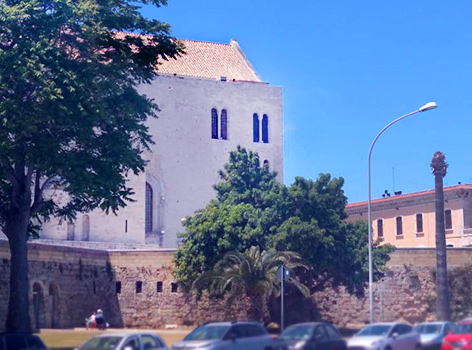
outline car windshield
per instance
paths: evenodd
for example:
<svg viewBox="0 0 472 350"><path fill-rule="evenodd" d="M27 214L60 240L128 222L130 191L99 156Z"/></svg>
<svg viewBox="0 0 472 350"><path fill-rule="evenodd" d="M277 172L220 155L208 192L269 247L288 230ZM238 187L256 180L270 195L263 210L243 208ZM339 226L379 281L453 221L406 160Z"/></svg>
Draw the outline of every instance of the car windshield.
<svg viewBox="0 0 472 350"><path fill-rule="evenodd" d="M420 334L437 334L441 333L442 325L440 324L421 324L415 327L415 331Z"/></svg>
<svg viewBox="0 0 472 350"><path fill-rule="evenodd" d="M370 325L372 326L368 326L363 329L358 333L357 332L357 336L380 336L387 335L391 328L391 326L389 325Z"/></svg>
<svg viewBox="0 0 472 350"><path fill-rule="evenodd" d="M122 341L123 337L121 336L102 336L100 337L96 337L89 340L79 347L79 350L113 350L117 349L118 345Z"/></svg>
<svg viewBox="0 0 472 350"><path fill-rule="evenodd" d="M455 334L471 334L472 332L472 323L468 323L464 324L459 324L453 329L452 333Z"/></svg>
<svg viewBox="0 0 472 350"><path fill-rule="evenodd" d="M308 340L311 336L313 331L313 327L308 325L298 325L296 326L291 326L286 329L279 337L278 339L285 340Z"/></svg>
<svg viewBox="0 0 472 350"><path fill-rule="evenodd" d="M184 341L199 340L208 340L221 339L231 326L221 325L205 325L199 327L185 337Z"/></svg>

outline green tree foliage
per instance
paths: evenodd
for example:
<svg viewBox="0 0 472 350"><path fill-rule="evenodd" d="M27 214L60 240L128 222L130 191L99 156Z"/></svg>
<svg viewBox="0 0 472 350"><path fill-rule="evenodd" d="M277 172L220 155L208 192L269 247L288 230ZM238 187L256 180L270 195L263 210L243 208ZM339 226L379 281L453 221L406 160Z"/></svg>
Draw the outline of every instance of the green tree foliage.
<svg viewBox="0 0 472 350"><path fill-rule="evenodd" d="M243 295L248 296L252 303L251 311L252 309L254 319L261 320L265 312L264 308L267 297L280 295L280 283L277 277L277 270L282 264L289 268L307 267L300 262L301 256L292 252L283 252L272 249L265 251L260 251L259 247L254 246L242 253L237 251L229 252L219 261L212 270L207 271L200 275L195 282L193 287L198 290L207 289L210 293L221 296L226 293L228 294L227 301L228 306ZM305 296L309 296L309 290L294 277L290 277L288 282L297 288Z"/></svg>
<svg viewBox="0 0 472 350"><path fill-rule="evenodd" d="M311 288L322 287L326 281L337 285L346 285L351 292L361 292L368 275L367 248L367 224L363 222L347 223L343 221L346 217L345 206L347 201L342 188L344 180L342 178L332 179L329 174L322 174L314 181L298 177L292 185L287 187L277 182L276 173L271 171L265 166L260 166L258 155L238 146L237 151L231 152L229 162L220 173L221 182L214 186L217 199L185 221L186 232L181 235L183 243L176 255L177 267L174 274L183 286L189 288L195 279L204 271L210 271L227 252L232 251L244 252L252 246L257 246L264 251L272 248L282 251L292 251L298 253L310 268L305 281L315 281ZM380 276L393 246L388 245L380 246L377 241L374 247L374 259L376 276Z"/></svg>
<svg viewBox="0 0 472 350"><path fill-rule="evenodd" d="M0 226L10 242L11 262L10 301L6 328L11 331L29 331L27 261L27 231L40 221L31 222L33 218L43 219L52 214L73 218L77 211L87 211L97 208L115 211L126 205L134 191L126 185L126 174L141 172L146 164L141 155L152 141L144 122L148 118L156 116L157 106L152 100L138 93L137 84L149 83L156 74L157 59L175 58L183 49L170 35L168 25L155 20L148 20L139 13L139 1L87 0L0 0ZM43 197L43 191L50 186L59 186L71 196L69 204L61 208ZM166 5L166 0L142 0L143 4ZM147 37L125 34L116 32L139 32Z"/></svg>

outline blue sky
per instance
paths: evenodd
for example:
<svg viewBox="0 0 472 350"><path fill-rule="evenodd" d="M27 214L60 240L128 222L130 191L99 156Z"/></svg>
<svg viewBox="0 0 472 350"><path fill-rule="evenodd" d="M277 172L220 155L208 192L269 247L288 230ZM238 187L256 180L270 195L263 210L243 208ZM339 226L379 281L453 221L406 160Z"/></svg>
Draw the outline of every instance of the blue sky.
<svg viewBox="0 0 472 350"><path fill-rule="evenodd" d="M433 153L439 150L445 153L450 167L444 184L472 183L472 124L470 120L472 109L472 1L449 2L432 0L362 1L343 0L333 1L305 0L301 1L259 0L220 1L212 0L170 0L168 7L144 9L145 15L171 24L173 35L180 38L226 43L232 38L236 39L261 78L271 84L284 87L284 183L291 184L296 175L314 179L322 172L345 179L345 191L349 202L367 200L367 153L374 136L390 121L431 101L437 102L438 109L410 117L391 127L378 141L372 154L372 197L377 198L386 190L407 193L434 188L434 180L429 166Z"/></svg>

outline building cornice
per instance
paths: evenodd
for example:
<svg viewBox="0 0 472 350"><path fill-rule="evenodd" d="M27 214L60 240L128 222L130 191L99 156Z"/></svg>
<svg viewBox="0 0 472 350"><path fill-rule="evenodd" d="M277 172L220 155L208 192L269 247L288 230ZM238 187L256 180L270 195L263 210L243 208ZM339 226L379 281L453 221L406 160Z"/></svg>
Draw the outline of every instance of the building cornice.
<svg viewBox="0 0 472 350"><path fill-rule="evenodd" d="M376 199L371 202L371 212L390 210L421 205L434 203L435 199L435 190L429 190L425 191L391 197ZM472 185L458 185L444 188L444 197L445 201L453 200L463 198L467 198L470 194L472 197ZM362 215L367 212L367 201L355 203L346 205L346 212L348 216L357 215Z"/></svg>

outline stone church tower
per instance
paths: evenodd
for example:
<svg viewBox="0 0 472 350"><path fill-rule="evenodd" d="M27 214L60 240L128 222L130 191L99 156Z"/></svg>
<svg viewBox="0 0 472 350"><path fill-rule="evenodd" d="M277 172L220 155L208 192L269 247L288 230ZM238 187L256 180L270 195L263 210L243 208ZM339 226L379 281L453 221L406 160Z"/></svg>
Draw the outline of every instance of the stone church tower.
<svg viewBox="0 0 472 350"><path fill-rule="evenodd" d="M215 195L213 185L219 180L218 172L229 159L229 153L240 145L259 154L261 162L268 163L271 170L277 171L279 181L283 181L283 138L282 91L280 87L273 87L261 80L241 50L237 42L233 40L227 44L182 40L186 48L186 54L176 60L162 61L158 68L159 76L149 85L141 86L140 91L155 100L159 107L158 118L147 121L149 131L155 142L150 153L144 155L149 162L144 173L129 178L129 184L135 190L134 202L130 203L116 214L106 214L98 210L84 214L79 214L75 222L60 222L53 220L43 226L41 235L42 239L143 244L156 244L163 248L177 248L178 242L177 233L183 231L182 220L207 204ZM58 201L65 201L60 192L52 193Z"/></svg>

